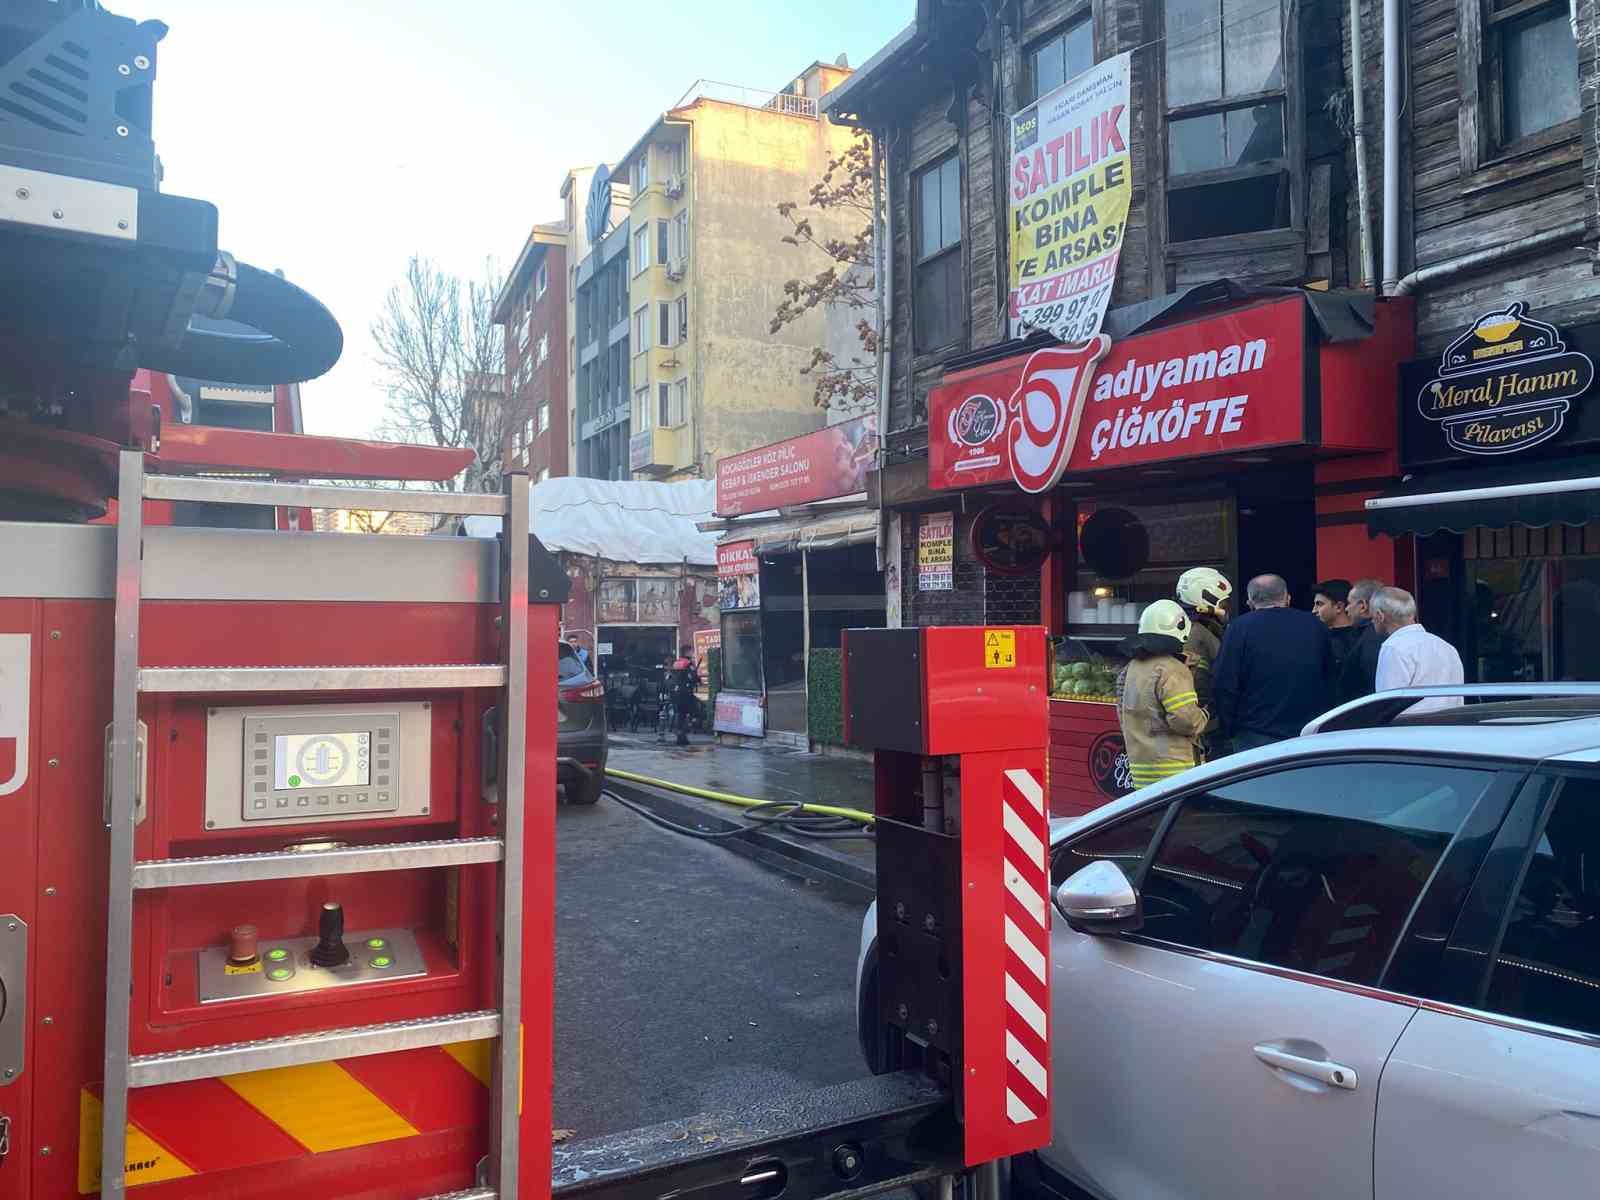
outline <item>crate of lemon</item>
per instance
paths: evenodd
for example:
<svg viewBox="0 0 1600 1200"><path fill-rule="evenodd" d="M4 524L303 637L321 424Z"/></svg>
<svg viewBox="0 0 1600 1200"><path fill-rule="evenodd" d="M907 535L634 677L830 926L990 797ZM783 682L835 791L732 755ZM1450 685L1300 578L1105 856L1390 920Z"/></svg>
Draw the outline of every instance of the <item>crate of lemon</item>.
<svg viewBox="0 0 1600 1200"><path fill-rule="evenodd" d="M1054 669L1051 693L1052 699L1099 703L1116 703L1116 681L1119 668L1101 660L1058 663Z"/></svg>

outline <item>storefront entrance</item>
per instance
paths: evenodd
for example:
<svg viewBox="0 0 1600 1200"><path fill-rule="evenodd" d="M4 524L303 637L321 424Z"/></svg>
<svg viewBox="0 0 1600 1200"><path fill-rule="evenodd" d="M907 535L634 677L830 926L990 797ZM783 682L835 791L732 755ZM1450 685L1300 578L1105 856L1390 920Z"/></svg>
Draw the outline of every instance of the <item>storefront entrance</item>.
<svg viewBox="0 0 1600 1200"><path fill-rule="evenodd" d="M602 678L613 672L651 670L667 665L677 656L677 626L626 626L602 625L596 630L600 665L599 673Z"/></svg>

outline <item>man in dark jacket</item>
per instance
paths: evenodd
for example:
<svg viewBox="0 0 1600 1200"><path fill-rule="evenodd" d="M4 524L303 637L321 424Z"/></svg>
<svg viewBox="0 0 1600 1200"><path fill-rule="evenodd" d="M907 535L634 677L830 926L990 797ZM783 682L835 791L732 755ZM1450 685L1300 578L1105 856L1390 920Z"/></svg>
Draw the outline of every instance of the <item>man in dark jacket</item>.
<svg viewBox="0 0 1600 1200"><path fill-rule="evenodd" d="M1252 611L1232 621L1226 629L1215 671L1215 706L1225 734L1231 738L1234 751L1248 750L1298 735L1305 724L1328 708L1334 656L1330 637L1324 624L1310 613L1291 608L1287 585L1279 575L1261 575L1248 582L1247 603Z"/></svg>
<svg viewBox="0 0 1600 1200"><path fill-rule="evenodd" d="M1330 579L1318 583L1315 588L1312 612L1328 629L1333 645L1336 676L1361 635L1361 630L1356 624L1348 608L1352 584L1346 579Z"/></svg>
<svg viewBox="0 0 1600 1200"><path fill-rule="evenodd" d="M1348 611L1359 633L1340 666L1334 698L1341 704L1374 693L1378 658L1383 638L1372 622L1371 601L1385 585L1377 579L1367 578L1354 583L1349 591Z"/></svg>

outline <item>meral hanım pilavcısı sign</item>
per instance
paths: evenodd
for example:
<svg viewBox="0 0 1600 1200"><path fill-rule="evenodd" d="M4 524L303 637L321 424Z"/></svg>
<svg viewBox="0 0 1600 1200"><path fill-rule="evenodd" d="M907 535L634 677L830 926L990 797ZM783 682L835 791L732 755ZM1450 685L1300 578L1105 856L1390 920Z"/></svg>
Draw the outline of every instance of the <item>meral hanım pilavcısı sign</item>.
<svg viewBox="0 0 1600 1200"><path fill-rule="evenodd" d="M1413 400L1406 413L1405 459L1410 462L1429 461L1461 455L1501 455L1526 450L1555 439L1569 423L1586 424L1572 410L1593 384L1595 371L1591 358L1571 344L1555 326L1528 317L1522 302L1483 315L1449 345L1419 387L1415 363L1407 372L1407 391Z"/></svg>

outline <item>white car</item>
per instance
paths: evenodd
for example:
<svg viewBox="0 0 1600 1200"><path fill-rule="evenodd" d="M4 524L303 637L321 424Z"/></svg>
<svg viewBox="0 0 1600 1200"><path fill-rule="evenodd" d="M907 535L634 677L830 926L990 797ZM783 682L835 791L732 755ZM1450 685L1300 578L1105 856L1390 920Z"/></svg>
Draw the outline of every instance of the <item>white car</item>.
<svg viewBox="0 0 1600 1200"><path fill-rule="evenodd" d="M1052 829L1052 1041L1053 1143L1016 1167L1018 1182L1044 1194L1116 1200L1188 1198L1332 1200L1600 1196L1600 687L1592 697L1476 704L1362 729L1320 733L1214 762ZM888 1036L876 1018L876 912L867 913L857 985L863 1048L876 1071Z"/></svg>

